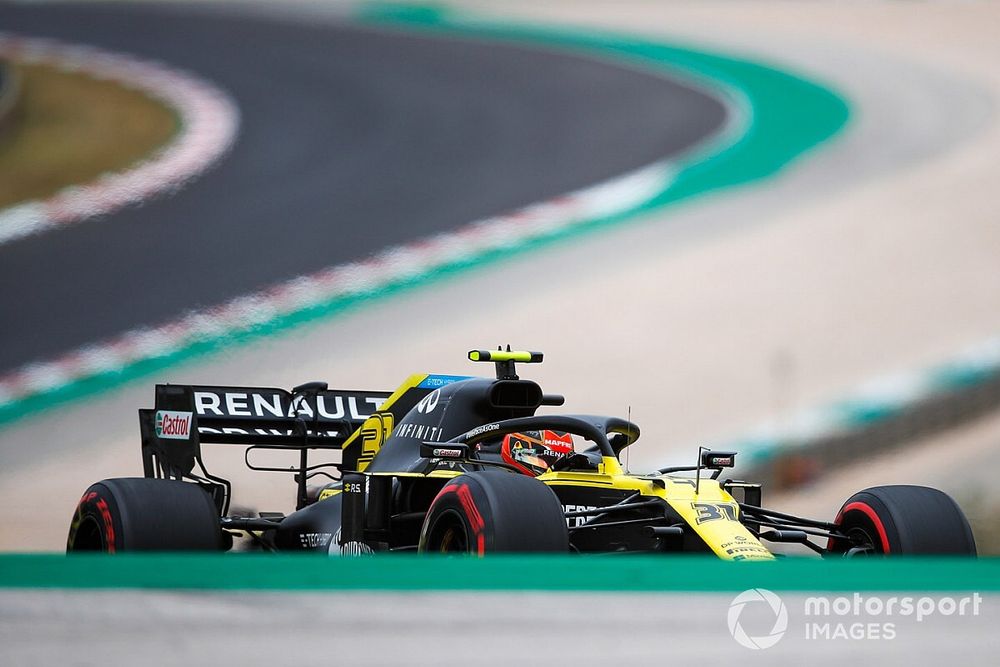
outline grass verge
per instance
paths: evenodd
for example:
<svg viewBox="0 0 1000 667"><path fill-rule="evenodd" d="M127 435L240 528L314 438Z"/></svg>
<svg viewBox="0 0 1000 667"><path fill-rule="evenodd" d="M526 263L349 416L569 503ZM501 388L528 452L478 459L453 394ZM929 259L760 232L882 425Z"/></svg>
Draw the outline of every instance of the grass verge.
<svg viewBox="0 0 1000 667"><path fill-rule="evenodd" d="M179 128L178 119L170 108L141 92L127 88L116 82L97 79L82 73L66 71L46 64L14 63L21 82L20 98L11 123L0 137L0 209L24 201L47 198L67 186L90 183L104 173L120 171L144 159L168 141Z"/></svg>

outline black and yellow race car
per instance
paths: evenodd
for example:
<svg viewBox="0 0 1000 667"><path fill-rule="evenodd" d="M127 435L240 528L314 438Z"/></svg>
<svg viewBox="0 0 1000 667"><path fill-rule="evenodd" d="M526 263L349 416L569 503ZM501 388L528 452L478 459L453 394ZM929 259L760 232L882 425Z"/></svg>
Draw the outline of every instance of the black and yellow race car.
<svg viewBox="0 0 1000 667"><path fill-rule="evenodd" d="M539 407L564 405L563 396L544 393L537 383L517 377L515 363L540 363L542 353L511 351L470 351L470 360L495 363L496 378L412 375L394 392L329 390L325 383L309 383L292 389L157 385L154 409L139 410L144 477L100 481L86 490L73 515L67 551L229 550L238 542L271 551L314 551L336 555L388 552L439 552L710 553L727 560L766 560L776 557L764 543L797 543L824 556L943 553L973 555L977 552L969 523L953 499L936 489L914 486L881 486L857 493L844 504L833 522L803 518L761 507L761 484L720 478L737 454L701 449L694 465L669 467L639 475L624 471L620 454L639 439L639 427L624 418L591 415L537 414ZM297 486L296 510L286 516L278 512L230 513L231 483L207 472L200 445L210 443L246 446L245 461L252 469L293 472ZM251 460L258 449L294 450L298 464L291 469L258 466ZM316 450L338 450L340 461L315 463ZM320 486L309 483L324 476L331 481Z"/></svg>

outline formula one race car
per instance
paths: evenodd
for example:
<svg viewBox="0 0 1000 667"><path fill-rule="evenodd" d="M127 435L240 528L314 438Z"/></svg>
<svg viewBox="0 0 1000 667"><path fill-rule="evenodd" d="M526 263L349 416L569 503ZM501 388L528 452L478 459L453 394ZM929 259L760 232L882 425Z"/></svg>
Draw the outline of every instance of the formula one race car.
<svg viewBox="0 0 1000 667"><path fill-rule="evenodd" d="M882 486L857 493L845 503L833 522L801 518L761 507L761 484L719 479L737 454L701 449L695 465L668 467L645 474L626 474L619 462L621 452L639 439L639 427L619 417L535 414L540 406L562 406L564 397L543 392L537 383L517 377L514 364L541 362L541 353L508 350L472 351L470 360L496 363L496 379L414 374L394 392L328 390L326 383L309 383L291 390L206 386L157 385L155 409L139 410L144 478L109 479L92 485L79 501L68 536L67 551L229 550L235 537L269 551L306 550L339 555L394 551L488 553L499 552L705 552L730 560L763 560L775 557L763 543L799 543L824 556L945 553L973 555L977 552L970 526L956 502L940 491L918 486ZM201 445L207 443L246 445L245 461L253 470L289 470L252 464L250 455L261 448L296 451L297 510L287 516L277 513L230 514L231 483L208 472L202 460ZM309 463L308 454L317 450L341 450L339 463ZM307 482L323 474L334 481L312 489Z"/></svg>

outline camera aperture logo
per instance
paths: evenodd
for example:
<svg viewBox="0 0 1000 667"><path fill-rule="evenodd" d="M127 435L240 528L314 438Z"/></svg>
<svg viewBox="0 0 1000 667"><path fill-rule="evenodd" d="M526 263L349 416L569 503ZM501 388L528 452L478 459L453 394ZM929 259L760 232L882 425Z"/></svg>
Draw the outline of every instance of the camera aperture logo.
<svg viewBox="0 0 1000 667"><path fill-rule="evenodd" d="M727 619L730 633L739 644L750 649L766 649L777 644L784 635L788 626L788 614L786 606L779 596L767 589L755 588L740 593L730 604ZM771 626L770 632L751 636L744 628L744 622L751 627L757 627L756 623L750 624L748 620L765 622L762 627Z"/></svg>
<svg viewBox="0 0 1000 667"><path fill-rule="evenodd" d="M847 640L894 640L898 635L897 622L904 621L919 624L933 617L968 616L980 616L983 598L977 591L969 595L954 597L863 595L859 593L837 596L809 596L802 599L801 616L805 640ZM785 602L776 594L766 589L756 588L741 592L730 604L727 617L729 630L735 641L746 648L757 650L770 648L778 643L788 630L789 616Z"/></svg>

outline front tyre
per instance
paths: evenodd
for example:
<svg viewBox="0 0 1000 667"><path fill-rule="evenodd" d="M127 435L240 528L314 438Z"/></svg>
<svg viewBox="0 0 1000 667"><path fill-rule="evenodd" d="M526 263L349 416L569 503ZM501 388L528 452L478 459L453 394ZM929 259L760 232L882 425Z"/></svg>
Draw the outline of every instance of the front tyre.
<svg viewBox="0 0 1000 667"><path fill-rule="evenodd" d="M71 524L67 541L67 552L81 552L86 551L112 553L124 551L199 551L222 550L224 542L217 508L208 493L195 484L172 480L141 478L106 479L90 486L80 499Z"/></svg>
<svg viewBox="0 0 1000 667"><path fill-rule="evenodd" d="M508 552L569 552L569 539L563 509L557 497L547 486L531 477L502 472L488 471L464 474L448 482L433 500L423 524L418 548L422 552L467 553L480 555Z"/></svg>
<svg viewBox="0 0 1000 667"><path fill-rule="evenodd" d="M849 555L888 554L922 555L927 554L976 555L976 546L971 528L963 512L952 498L939 490L921 486L900 485L873 487L855 494L841 508L834 523L847 539L831 539L828 546L831 552Z"/></svg>

